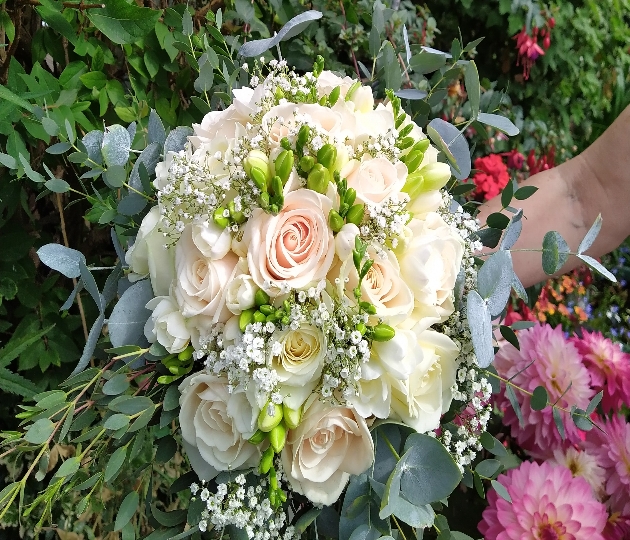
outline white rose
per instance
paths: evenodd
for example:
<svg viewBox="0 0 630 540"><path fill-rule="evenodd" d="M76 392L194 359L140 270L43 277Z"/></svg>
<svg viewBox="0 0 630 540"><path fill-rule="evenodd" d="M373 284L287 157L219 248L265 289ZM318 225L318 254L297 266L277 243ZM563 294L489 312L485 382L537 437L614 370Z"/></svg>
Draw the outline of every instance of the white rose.
<svg viewBox="0 0 630 540"><path fill-rule="evenodd" d="M146 305L146 308L152 310L152 314L145 324L144 331L145 336L150 343L158 342L171 354L179 353L187 347L191 339L191 332L186 323L175 300L169 296L158 296L149 301Z"/></svg>
<svg viewBox="0 0 630 540"><path fill-rule="evenodd" d="M417 308L421 310L424 316L436 317L440 320L444 320L454 311L453 292L457 276L460 270L464 249L464 242L437 213L428 213L424 220L412 219L408 226L414 234L405 251L399 257L401 276L413 292Z"/></svg>
<svg viewBox="0 0 630 540"><path fill-rule="evenodd" d="M239 261L237 268L237 275L231 280L227 286L226 295L226 307L233 314L238 315L244 311L255 306L255 295L258 289L250 275L246 273L247 266L245 261Z"/></svg>
<svg viewBox="0 0 630 540"><path fill-rule="evenodd" d="M416 368L423 360L423 351L417 345L417 336L413 331L396 328L395 335L391 340L384 342L372 342L371 358L368 364L381 366L384 372L390 375L393 379L406 380Z"/></svg>
<svg viewBox="0 0 630 540"><path fill-rule="evenodd" d="M371 436L364 419L353 408L341 407L332 407L323 403L314 396L307 403L301 423L295 430L289 431L286 444L281 454L284 471L293 490L304 495L315 504L330 505L336 502L347 483L351 474L358 475L368 469L374 460L374 448Z"/></svg>
<svg viewBox="0 0 630 540"><path fill-rule="evenodd" d="M160 215L159 208L155 205L143 219L134 243L126 253L125 260L132 272L129 276L130 281L134 282L149 275L154 294L158 296L168 295L170 286L173 280L175 271L174 266L174 249L164 247L165 238L159 230Z"/></svg>
<svg viewBox="0 0 630 540"><path fill-rule="evenodd" d="M416 348L421 349L423 359L416 367L407 380L392 379L391 394L391 408L394 415L420 433L424 433L436 429L439 425L441 416L449 410L452 399L451 387L456 383L456 361L459 351L456 345L445 335L431 330L427 330L420 334Z"/></svg>
<svg viewBox="0 0 630 540"><path fill-rule="evenodd" d="M165 154L164 161L157 163L155 170L156 177L152 184L159 190L164 189L169 182L168 177L169 170L173 160L173 157L178 153L170 151Z"/></svg>
<svg viewBox="0 0 630 540"><path fill-rule="evenodd" d="M192 239L194 244L204 257L214 260L222 259L230 251L232 238L229 228L220 228L214 221L210 220L209 222L201 223L194 223L192 226Z"/></svg>
<svg viewBox="0 0 630 540"><path fill-rule="evenodd" d="M216 322L225 322L231 315L225 305L225 294L228 283L233 277L238 259L233 253L229 253L219 260L212 260L205 258L192 240L192 229L189 224L184 230L177 244L175 258L176 274L174 290L174 295L180 307L184 317L192 317L198 315L213 317Z"/></svg>
<svg viewBox="0 0 630 540"><path fill-rule="evenodd" d="M325 337L321 330L311 325L302 325L299 329L279 331L272 338L279 343L279 353L271 356L270 367L276 371L280 384L280 391L284 398L284 402L290 409L298 409L307 399L317 385L322 372L327 348Z"/></svg>
<svg viewBox="0 0 630 540"><path fill-rule="evenodd" d="M340 88L340 99L344 99L349 89L355 82L355 80L348 76L341 77L328 70L324 70L317 79L316 86L318 94L318 98L329 95L332 90L339 86Z"/></svg>
<svg viewBox="0 0 630 540"><path fill-rule="evenodd" d="M404 185L407 177L407 168L401 161L393 165L390 160L383 157L373 158L366 154L361 161L352 159L343 167L340 173L341 177L347 179L348 187L356 189L357 201L365 203L379 204L391 196L400 192Z"/></svg>
<svg viewBox="0 0 630 540"><path fill-rule="evenodd" d="M207 142L211 141L220 135L228 139L236 138L238 125L244 126L249 120L249 116L245 109L240 109L236 102L223 111L212 111L206 114L202 120L201 124L193 124L194 135L189 138L194 148L199 148L203 142Z"/></svg>
<svg viewBox="0 0 630 540"><path fill-rule="evenodd" d="M179 419L184 447L193 468L201 480L211 480L219 471L248 469L257 465L260 457L260 449L247 441L256 431L258 411L253 408L245 392L239 389L228 393L228 382L226 378L213 375L202 371L188 377L178 386L181 393Z"/></svg>
<svg viewBox="0 0 630 540"><path fill-rule="evenodd" d="M341 133L346 126L342 126L342 117L338 112L333 109L316 104L304 104L286 103L271 108L263 117L261 122L264 130L269 134L272 148L277 148L281 139L288 134L288 128L296 123L307 121L319 127L325 132L333 135Z"/></svg>
<svg viewBox="0 0 630 540"><path fill-rule="evenodd" d="M374 262L361 282L361 300L369 302L375 306L377 317L384 319L391 325L395 325L407 318L414 308L414 297L409 287L401 277L399 265L394 252L388 251L385 259L379 257L371 247L367 252ZM360 282L352 258L347 258L339 267L339 286L341 295L344 287L348 298L354 299L354 291Z"/></svg>
<svg viewBox="0 0 630 540"><path fill-rule="evenodd" d="M335 252L333 234L328 225L328 215L332 207L331 199L307 189L300 189L287 194L283 209L275 216L267 214L260 210L255 210L247 223L245 235L248 243L247 260L251 275L258 286L273 295L278 293L280 285L285 284L295 289L305 288L325 278L332 264Z"/></svg>
<svg viewBox="0 0 630 540"><path fill-rule="evenodd" d="M392 111L380 104L373 110L365 113L357 112L354 115L356 123L354 130L355 135L354 139L356 144L363 143L369 138L374 138L385 135L388 131L394 132L395 128L395 121Z"/></svg>
<svg viewBox="0 0 630 540"><path fill-rule="evenodd" d="M358 413L364 418L375 416L378 418L388 418L390 414L391 394L391 384L390 379L380 362L372 360L361 365L361 377L357 383L357 388L358 394L348 399L348 403L353 406Z"/></svg>

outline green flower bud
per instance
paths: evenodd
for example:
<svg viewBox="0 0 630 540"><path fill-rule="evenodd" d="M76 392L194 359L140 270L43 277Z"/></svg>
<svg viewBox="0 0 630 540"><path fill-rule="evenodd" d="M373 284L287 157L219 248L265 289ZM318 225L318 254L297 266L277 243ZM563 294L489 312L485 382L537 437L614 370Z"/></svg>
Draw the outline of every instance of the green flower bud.
<svg viewBox="0 0 630 540"><path fill-rule="evenodd" d="M245 222L246 218L242 211L236 211L234 201L230 201L228 204L228 209L231 217L236 223L241 224Z"/></svg>
<svg viewBox="0 0 630 540"><path fill-rule="evenodd" d="M250 171L249 175L257 187L263 192L267 192L267 178L262 170L256 167L252 167Z"/></svg>
<svg viewBox="0 0 630 540"><path fill-rule="evenodd" d="M339 210L339 212L338 212L340 216L345 217L349 209L350 208L348 204L344 202L343 201L340 205Z"/></svg>
<svg viewBox="0 0 630 540"><path fill-rule="evenodd" d="M357 270L360 268L362 258L360 254L357 250L353 250L352 253L354 265Z"/></svg>
<svg viewBox="0 0 630 540"><path fill-rule="evenodd" d="M261 474L267 474L270 470L273 464L274 452L272 448L268 447L263 453L261 457L260 465L259 466L259 470Z"/></svg>
<svg viewBox="0 0 630 540"><path fill-rule="evenodd" d="M371 315L375 315L376 313L376 307L372 304L368 302L363 301L359 303L360 307L369 314Z"/></svg>
<svg viewBox="0 0 630 540"><path fill-rule="evenodd" d="M344 201L348 206L352 206L353 205L356 198L356 190L353 188L348 188L344 196Z"/></svg>
<svg viewBox="0 0 630 540"><path fill-rule="evenodd" d="M298 133L297 140L297 144L301 147L303 147L306 143L307 142L310 135L310 127L307 125L303 125L300 129Z"/></svg>
<svg viewBox="0 0 630 540"><path fill-rule="evenodd" d="M354 93L361 85L361 81L355 81L350 87L347 92L345 99L346 102L351 100Z"/></svg>
<svg viewBox="0 0 630 540"><path fill-rule="evenodd" d="M317 155L317 161L321 164L328 169L332 168L337 158L337 149L333 145L329 144L325 144L318 150Z"/></svg>
<svg viewBox="0 0 630 540"><path fill-rule="evenodd" d="M260 306L259 307L260 312L264 314L266 318L265 322L267 322L269 317L267 317L275 312L275 308L273 306L266 304L264 304Z"/></svg>
<svg viewBox="0 0 630 540"><path fill-rule="evenodd" d="M239 319L239 327L242 333L244 332L247 326L247 325L251 323L253 319L253 315L255 310L253 308L245 310L240 314Z"/></svg>
<svg viewBox="0 0 630 540"><path fill-rule="evenodd" d="M378 324L373 328L372 339L378 342L383 342L391 340L395 334L395 330L391 326L384 324Z"/></svg>
<svg viewBox="0 0 630 540"><path fill-rule="evenodd" d="M319 163L314 165L309 174L307 180L307 187L321 194L325 194L332 176L329 170Z"/></svg>
<svg viewBox="0 0 630 540"><path fill-rule="evenodd" d="M256 306L260 306L264 304L269 304L270 298L268 294L260 288L255 294L254 301L255 299Z"/></svg>
<svg viewBox="0 0 630 540"><path fill-rule="evenodd" d="M354 204L349 210L346 216L346 220L348 223L352 223L358 226L360 226L363 220L364 214L364 205L360 204Z"/></svg>
<svg viewBox="0 0 630 540"><path fill-rule="evenodd" d="M262 323L266 321L266 315L265 315L261 312L257 310L253 314L253 318L254 322L258 322Z"/></svg>
<svg viewBox="0 0 630 540"><path fill-rule="evenodd" d="M411 137L405 137L400 140L399 140L397 145L399 149L404 150L413 146L415 142L413 138Z"/></svg>
<svg viewBox="0 0 630 540"><path fill-rule="evenodd" d="M302 408L296 409L292 409L283 404L283 408L284 422L289 429L296 429L301 422L302 412Z"/></svg>
<svg viewBox="0 0 630 540"><path fill-rule="evenodd" d="M269 489L268 498L270 502L271 507L275 509L278 505L277 494L276 490L270 488Z"/></svg>
<svg viewBox="0 0 630 540"><path fill-rule="evenodd" d="M277 215L279 211L279 207L278 204L274 203L272 203L269 207L269 212L274 215Z"/></svg>
<svg viewBox="0 0 630 540"><path fill-rule="evenodd" d="M280 453L285 445L287 431L285 426L283 422L281 422L273 428L269 433L269 438L270 444L273 449L275 453Z"/></svg>
<svg viewBox="0 0 630 540"><path fill-rule="evenodd" d="M328 98L328 103L329 103L331 107L335 105L338 100L340 96L340 86L336 86L331 92Z"/></svg>
<svg viewBox="0 0 630 540"><path fill-rule="evenodd" d="M340 231L344 224L344 221L340 214L333 209L331 209L329 215L329 223L332 231L336 233Z"/></svg>
<svg viewBox="0 0 630 540"><path fill-rule="evenodd" d="M269 432L281 422L283 417L283 410L281 405L278 405L268 401L266 405L261 409L258 419L258 425L259 429L265 432ZM272 412L271 415L268 413Z"/></svg>
<svg viewBox="0 0 630 540"><path fill-rule="evenodd" d="M416 142L416 143L413 148L415 150L423 152L427 152L426 151L430 145L430 139L426 138Z"/></svg>
<svg viewBox="0 0 630 540"><path fill-rule="evenodd" d="M274 92L274 96L278 101L284 98L285 96L285 95L281 88L277 87L276 87Z"/></svg>
<svg viewBox="0 0 630 540"><path fill-rule="evenodd" d="M413 201L418 195L424 191L424 176L417 171L408 176L404 186L403 185L402 191L408 194Z"/></svg>
<svg viewBox="0 0 630 540"><path fill-rule="evenodd" d="M277 476L275 469L275 468L272 467L269 472L270 489L274 491L275 493L278 489L278 485Z"/></svg>
<svg viewBox="0 0 630 540"><path fill-rule="evenodd" d="M188 347L179 353L177 357L180 361L184 362L190 360L192 357L194 350L193 346L188 346Z"/></svg>
<svg viewBox="0 0 630 540"><path fill-rule="evenodd" d="M244 168L246 173L251 177L251 169L255 167L259 169L264 175L266 180L271 179L271 171L268 156L263 152L259 150L251 150L248 154L243 163Z"/></svg>
<svg viewBox="0 0 630 540"><path fill-rule="evenodd" d="M255 433L249 440L249 442L255 445L257 445L263 442L267 437L267 433L263 432L262 430L258 429Z"/></svg>
<svg viewBox="0 0 630 540"><path fill-rule="evenodd" d="M424 191L437 190L445 186L451 178L451 171L449 166L444 163L437 162L424 166L421 170L422 175L424 178Z"/></svg>
<svg viewBox="0 0 630 540"><path fill-rule="evenodd" d="M311 156L303 156L300 160L299 164L301 169L305 172L307 173L312 169L315 164L315 159Z"/></svg>
<svg viewBox="0 0 630 540"><path fill-rule="evenodd" d="M406 113L402 113L396 118L395 125L396 129L398 129L404 122L407 117Z"/></svg>
<svg viewBox="0 0 630 540"><path fill-rule="evenodd" d="M401 138L406 138L413 131L413 127L414 127L413 123L409 123L408 125L403 128L399 131L398 136Z"/></svg>
<svg viewBox="0 0 630 540"><path fill-rule="evenodd" d="M226 228L229 224L229 220L223 214L225 210L225 208L223 207L219 207L214 211L213 216L213 220L218 226L222 228Z"/></svg>
<svg viewBox="0 0 630 540"><path fill-rule="evenodd" d="M278 497L279 497L281 502L283 503L286 502L287 498L287 497L286 493L282 490L278 490L277 493Z"/></svg>
<svg viewBox="0 0 630 540"><path fill-rule="evenodd" d="M416 171L419 166L424 158L423 152L419 151L411 151L406 157L404 162L406 165L409 173Z"/></svg>
<svg viewBox="0 0 630 540"><path fill-rule="evenodd" d="M272 179L271 183L271 187L273 192L276 196L282 196L283 190L283 183L280 177L275 175Z"/></svg>
<svg viewBox="0 0 630 540"><path fill-rule="evenodd" d="M356 325L356 330L359 331L362 336L366 334L367 329L366 325L364 323L360 323Z"/></svg>
<svg viewBox="0 0 630 540"><path fill-rule="evenodd" d="M318 102L320 106L326 106L328 100L327 96L322 96L319 100L319 102Z"/></svg>
<svg viewBox="0 0 630 540"><path fill-rule="evenodd" d="M289 177L293 167L294 163L294 155L292 150L282 150L274 162L275 173L281 180L282 184L286 183Z"/></svg>
<svg viewBox="0 0 630 540"><path fill-rule="evenodd" d="M268 210L270 203L270 199L269 195L266 191L262 193L261 193L259 197L259 203L260 207L264 210Z"/></svg>
<svg viewBox="0 0 630 540"><path fill-rule="evenodd" d="M288 138L287 137L283 137L280 142L280 145L283 149L287 150L291 150L291 144Z"/></svg>

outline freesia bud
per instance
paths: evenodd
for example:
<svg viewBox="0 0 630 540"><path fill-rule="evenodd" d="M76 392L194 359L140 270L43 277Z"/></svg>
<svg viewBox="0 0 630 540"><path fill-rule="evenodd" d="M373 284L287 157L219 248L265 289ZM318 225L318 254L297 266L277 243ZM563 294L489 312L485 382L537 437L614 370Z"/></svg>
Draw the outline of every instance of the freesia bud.
<svg viewBox="0 0 630 540"><path fill-rule="evenodd" d="M306 144L310 135L310 127L307 125L303 125L300 129L298 133L297 142L298 145L302 147Z"/></svg>
<svg viewBox="0 0 630 540"><path fill-rule="evenodd" d="M261 409L258 419L258 428L265 432L269 432L281 422L283 417L283 411L282 406L275 404L270 401L268 401L266 405Z"/></svg>
<svg viewBox="0 0 630 540"><path fill-rule="evenodd" d="M252 308L242 311L239 317L239 327L242 333L244 332L247 326L247 325L251 323L253 319L253 315L255 310Z"/></svg>
<svg viewBox="0 0 630 540"><path fill-rule="evenodd" d="M379 342L383 342L391 340L395 334L395 330L391 326L384 324L379 324L374 327L372 337L373 340Z"/></svg>
<svg viewBox="0 0 630 540"><path fill-rule="evenodd" d="M270 298L268 294L260 288L255 294L254 298L256 306L260 307L261 306L267 304L269 304Z"/></svg>
<svg viewBox="0 0 630 540"><path fill-rule="evenodd" d="M297 409L292 409L283 404L283 415L284 422L289 429L293 429L297 428L300 423L301 419L302 413L301 407Z"/></svg>
<svg viewBox="0 0 630 540"><path fill-rule="evenodd" d="M263 174L266 180L271 178L271 173L268 156L263 152L259 150L251 150L245 159L243 164L246 173L251 176L251 170L255 167L259 169Z"/></svg>
<svg viewBox="0 0 630 540"><path fill-rule="evenodd" d="M283 422L281 422L273 428L269 433L269 438L270 444L273 449L275 453L280 453L285 445L287 431L285 426Z"/></svg>
<svg viewBox="0 0 630 540"><path fill-rule="evenodd" d="M424 191L438 190L445 186L451 177L451 171L449 165L445 163L437 162L425 166L420 171L424 179Z"/></svg>
<svg viewBox="0 0 630 540"><path fill-rule="evenodd" d="M267 190L267 182L268 178L262 170L257 167L251 167L249 174L252 179L257 187L264 192Z"/></svg>
<svg viewBox="0 0 630 540"><path fill-rule="evenodd" d="M337 233L341 230L344 225L344 221L338 212L331 208L329 215L329 224L333 232Z"/></svg>
<svg viewBox="0 0 630 540"><path fill-rule="evenodd" d="M424 183L424 179L423 175L419 172L414 172L408 176L404 186L403 185L402 191L408 194L412 200L416 198L423 190Z"/></svg>
<svg viewBox="0 0 630 540"><path fill-rule="evenodd" d="M275 174L281 179L283 185L286 183L291 173L294 163L294 158L293 151L289 150L282 150L276 159L274 163L275 170Z"/></svg>
<svg viewBox="0 0 630 540"><path fill-rule="evenodd" d="M332 177L330 171L321 164L318 163L312 168L308 176L307 183L308 188L321 194L325 194L329 183Z"/></svg>
<svg viewBox="0 0 630 540"><path fill-rule="evenodd" d="M358 226L360 226L364 216L364 205L360 204L354 204L349 210L346 216L346 220L348 223L352 223Z"/></svg>
<svg viewBox="0 0 630 540"><path fill-rule="evenodd" d="M311 156L303 156L300 160L299 164L301 169L305 172L307 173L312 169L315 164L315 159Z"/></svg>
<svg viewBox="0 0 630 540"><path fill-rule="evenodd" d="M226 228L229 224L229 220L223 214L225 210L225 208L223 207L219 207L214 211L213 216L213 220L218 226L222 228Z"/></svg>
<svg viewBox="0 0 630 540"><path fill-rule="evenodd" d="M335 105L338 100L340 96L340 86L336 86L331 92L328 98L328 101L331 107Z"/></svg>
<svg viewBox="0 0 630 540"><path fill-rule="evenodd" d="M268 447L262 455L259 467L259 471L263 474L267 474L271 468L272 464L273 464L274 452L272 448Z"/></svg>
<svg viewBox="0 0 630 540"><path fill-rule="evenodd" d="M263 432L262 430L258 429L255 433L249 440L249 442L255 445L257 445L264 441L267 437L267 433Z"/></svg>
<svg viewBox="0 0 630 540"><path fill-rule="evenodd" d="M329 169L334 165L337 158L337 150L332 144L326 144L321 147L317 153L317 161L325 167Z"/></svg>

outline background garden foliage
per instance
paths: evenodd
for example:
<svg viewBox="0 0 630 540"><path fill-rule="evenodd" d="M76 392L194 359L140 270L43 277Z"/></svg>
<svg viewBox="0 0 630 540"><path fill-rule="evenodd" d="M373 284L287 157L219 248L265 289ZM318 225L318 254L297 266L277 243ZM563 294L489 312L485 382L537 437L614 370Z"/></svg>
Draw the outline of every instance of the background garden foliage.
<svg viewBox="0 0 630 540"><path fill-rule="evenodd" d="M311 69L315 55L323 55L327 69L358 75L384 97L384 88L400 89L419 126L438 116L463 126L467 118L500 112L511 118L522 134L509 140L493 127L511 131L502 121L486 116L487 126L475 120L467 131L473 152L463 163L490 154L530 154L534 159L512 175L521 180L543 156L559 162L584 149L629 102L630 42L629 0L579 0L548 5L529 0L436 0L425 5L407 0L378 1L214 0L208 3L106 0L104 5L86 2L0 0L0 381L0 425L5 430L17 429L21 419L33 422L26 441L35 446L51 437L50 412L69 419L60 430L73 442L53 445L33 462L34 454L23 453L18 460L0 458L0 496L34 464L35 469L18 496L28 515L20 521L15 503L3 517L0 534L33 536L36 525L55 523L60 531L42 530L42 537L78 538L133 537L169 538L186 523L190 483L193 479L170 429L177 414L177 394L160 386L152 399L131 395L143 382L113 375L97 394L106 421L90 408L75 416L76 392L102 374L98 361L112 358L108 352L140 329L121 324L101 334L116 294L122 247L111 239L133 239L148 201L150 174L164 151L182 148L189 127L208 111L230 101L231 88L247 83L235 57L242 42L272 37L289 19L311 8L324 14L296 37L279 45L285 59L299 70ZM483 478L492 478L518 460L490 437L483 445L496 457L465 481L473 489L455 494L437 517L439 538L467 538L463 533L450 533L448 524L473 536L483 502ZM594 276L584 285L592 305L586 324L605 332L618 332L627 319L625 251L612 256L621 285L613 289ZM523 77L513 36L547 26L551 44L534 63L527 81ZM349 539L353 519L361 520L374 511L372 497L375 484L357 476L348 491L368 504L353 511L342 508L341 540ZM63 493L65 476L74 474L93 439L96 475L72 480L75 490L61 499L36 497L47 485ZM339 514L304 515L305 528L317 517L320 535L333 536ZM63 273L49 271L35 252L52 241L84 253L65 261L66 252L39 252L45 262ZM80 362L89 368L55 392ZM388 435L401 450L405 443L398 429ZM461 180L476 173L461 166L453 172ZM130 289L137 305L143 305L141 289ZM117 349L115 353L133 361L135 351ZM457 61L475 59L475 73ZM448 52L453 56L422 50L421 45Z"/></svg>

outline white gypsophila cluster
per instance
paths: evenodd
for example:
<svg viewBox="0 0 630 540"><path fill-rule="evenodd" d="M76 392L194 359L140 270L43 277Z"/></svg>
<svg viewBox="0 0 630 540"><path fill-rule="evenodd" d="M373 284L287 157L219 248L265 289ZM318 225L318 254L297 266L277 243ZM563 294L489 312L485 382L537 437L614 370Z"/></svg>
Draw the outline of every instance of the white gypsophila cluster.
<svg viewBox="0 0 630 540"><path fill-rule="evenodd" d="M409 201L408 195L404 193L400 193L387 198L382 204L374 204L366 203L366 218L360 229L362 239L370 243L378 253L385 259L387 250L397 248L405 225L410 221L411 215L407 209L407 205Z"/></svg>
<svg viewBox="0 0 630 540"><path fill-rule="evenodd" d="M194 483L190 486L193 497L197 496L205 503L205 507L201 514L201 519L198 525L200 531L204 532L211 526L220 530L230 525L245 531L250 540L293 540L298 537L293 526L287 526L287 516L283 511L277 512L273 507L267 495L267 480L263 477L257 478L257 486L247 485L245 475L241 474L232 482L218 484L216 492L212 494L204 485L200 486Z"/></svg>
<svg viewBox="0 0 630 540"><path fill-rule="evenodd" d="M370 344L362 335L369 316L331 296L325 290L326 284L323 280L315 287L289 295L284 304L284 316L275 322L253 322L248 324L243 332L232 343L225 339L222 325L201 341L201 348L195 352L195 358L205 357L205 368L218 375L226 375L230 385L228 389L231 393L237 388L247 389L253 383L256 396L261 403L269 401L276 404L283 403L283 395L278 390L280 380L273 361L282 354L284 345L277 338L288 331L295 332L306 326L318 329L321 333L321 344L324 349L321 385L318 389L324 400L340 404L357 394L357 382L360 378L361 365L370 359Z"/></svg>

